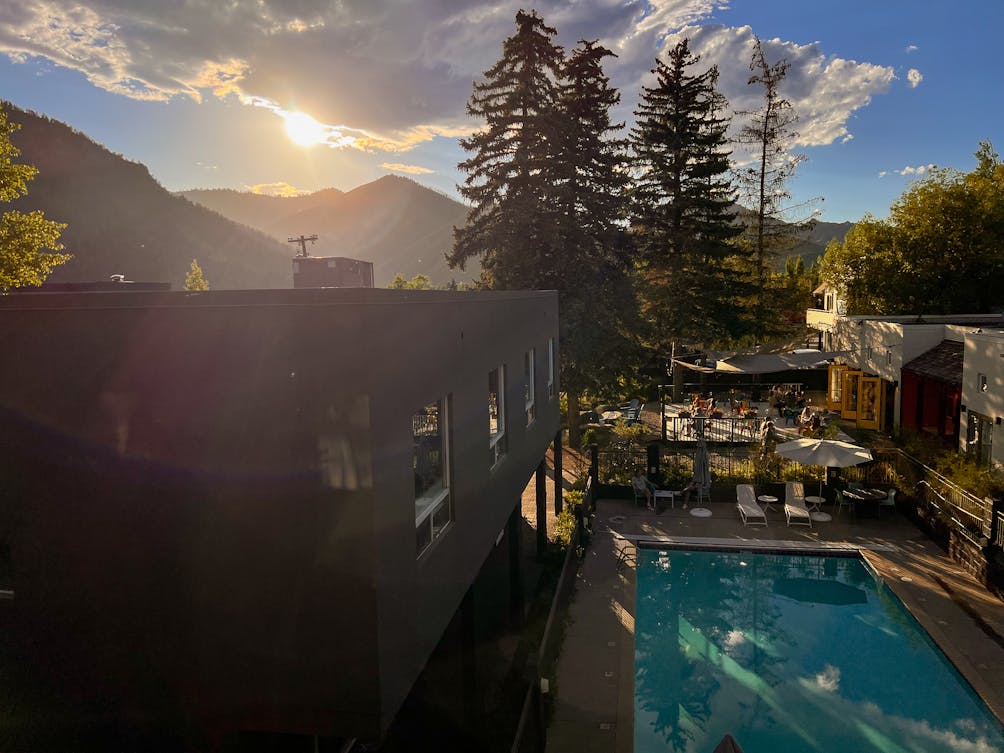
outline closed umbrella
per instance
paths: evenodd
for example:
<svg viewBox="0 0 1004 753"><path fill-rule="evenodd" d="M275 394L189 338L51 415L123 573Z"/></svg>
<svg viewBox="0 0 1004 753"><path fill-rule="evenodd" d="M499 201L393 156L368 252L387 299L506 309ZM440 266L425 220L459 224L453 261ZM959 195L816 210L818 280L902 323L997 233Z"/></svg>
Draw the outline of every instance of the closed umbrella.
<svg viewBox="0 0 1004 753"><path fill-rule="evenodd" d="M706 494L710 488L711 483L708 450L705 442L701 441L697 445L694 458L693 471L693 481L700 491L698 498L700 499L701 494Z"/></svg>
<svg viewBox="0 0 1004 753"><path fill-rule="evenodd" d="M846 467L856 465L873 460L870 450L850 443L838 440L802 438L777 445L774 451L780 455L805 465L814 465L824 467ZM820 497L822 488L822 479L820 485Z"/></svg>

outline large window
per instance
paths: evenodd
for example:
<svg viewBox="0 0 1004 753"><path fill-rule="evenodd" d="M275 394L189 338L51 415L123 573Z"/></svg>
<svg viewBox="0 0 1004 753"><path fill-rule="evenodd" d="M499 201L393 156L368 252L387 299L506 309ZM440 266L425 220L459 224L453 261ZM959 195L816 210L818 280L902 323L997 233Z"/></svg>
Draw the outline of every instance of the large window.
<svg viewBox="0 0 1004 753"><path fill-rule="evenodd" d="M555 342L554 338L548 338L548 371L547 392L549 400L555 396L555 346Z"/></svg>
<svg viewBox="0 0 1004 753"><path fill-rule="evenodd" d="M490 447L489 460L489 467L493 467L506 455L505 416L505 366L501 366L489 372L488 387Z"/></svg>
<svg viewBox="0 0 1004 753"><path fill-rule="evenodd" d="M524 391L526 418L526 423L528 427L534 421L536 413L535 410L535 349L532 348L526 352L524 358Z"/></svg>
<svg viewBox="0 0 1004 753"><path fill-rule="evenodd" d="M413 441L413 458L415 493L415 513L417 554L421 555L446 528L452 519L452 504L449 492L449 448L447 424L447 399L442 399L425 406L414 414L412 419Z"/></svg>

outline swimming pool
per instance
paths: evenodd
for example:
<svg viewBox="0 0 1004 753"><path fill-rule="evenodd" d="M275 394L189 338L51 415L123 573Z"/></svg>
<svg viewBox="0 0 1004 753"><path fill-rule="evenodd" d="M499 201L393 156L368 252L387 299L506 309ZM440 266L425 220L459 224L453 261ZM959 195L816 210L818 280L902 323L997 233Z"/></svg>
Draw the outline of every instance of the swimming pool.
<svg viewBox="0 0 1004 753"><path fill-rule="evenodd" d="M634 753L710 753L726 733L732 733L747 753L841 753L1004 752L1004 728L888 588L858 558L719 551L642 550L638 555L635 635Z"/></svg>

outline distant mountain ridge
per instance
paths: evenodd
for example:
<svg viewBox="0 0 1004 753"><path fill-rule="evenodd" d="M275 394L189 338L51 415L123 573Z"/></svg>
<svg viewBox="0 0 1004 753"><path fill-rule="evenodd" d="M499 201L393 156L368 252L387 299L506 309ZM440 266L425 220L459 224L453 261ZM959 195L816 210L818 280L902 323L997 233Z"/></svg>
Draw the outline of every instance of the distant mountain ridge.
<svg viewBox="0 0 1004 753"><path fill-rule="evenodd" d="M29 194L12 205L24 211L42 209L48 219L68 223L61 239L73 259L55 269L49 279L54 282L90 282L107 279L114 273L135 281L170 282L174 289L182 289L193 258L197 260L212 288L291 288L294 249L170 193L154 180L146 167L115 154L65 124L3 102L10 120L22 126L10 139L22 151L18 161L34 165L40 172L29 185Z"/></svg>
<svg viewBox="0 0 1004 753"><path fill-rule="evenodd" d="M308 253L319 256L345 256L374 262L374 282L378 287L387 286L398 272L409 279L419 273L428 275L433 285L444 285L453 280L464 282L477 278L480 272L479 264L468 265L464 271L449 269L445 256L453 247L452 228L464 224L468 210L463 204L404 177L388 175L347 192L329 189L297 197L274 197L218 189L182 191L179 195L235 221L241 222L280 241L301 235L319 235L316 244L308 246Z"/></svg>

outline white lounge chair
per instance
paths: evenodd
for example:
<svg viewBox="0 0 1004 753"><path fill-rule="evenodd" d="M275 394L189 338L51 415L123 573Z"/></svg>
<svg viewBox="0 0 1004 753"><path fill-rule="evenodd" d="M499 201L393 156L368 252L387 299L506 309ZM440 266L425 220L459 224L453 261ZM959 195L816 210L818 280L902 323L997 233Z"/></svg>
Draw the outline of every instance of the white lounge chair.
<svg viewBox="0 0 1004 753"><path fill-rule="evenodd" d="M810 513L805 503L804 487L802 482L786 482L784 510L788 527L795 525L805 525L811 528L812 524Z"/></svg>
<svg viewBox="0 0 1004 753"><path fill-rule="evenodd" d="M755 492L753 486L748 484L741 484L736 486L737 500L736 505L742 521L745 526L756 525L767 525L766 515L757 502Z"/></svg>

